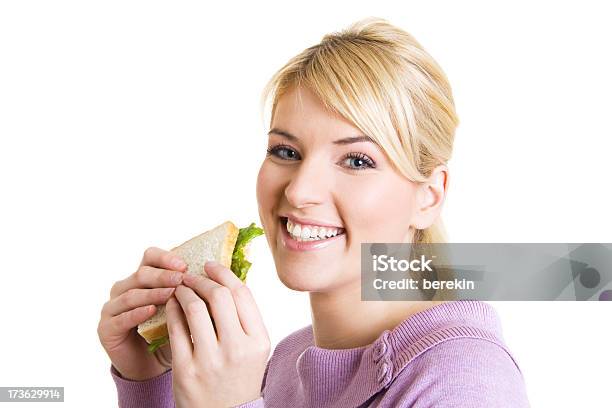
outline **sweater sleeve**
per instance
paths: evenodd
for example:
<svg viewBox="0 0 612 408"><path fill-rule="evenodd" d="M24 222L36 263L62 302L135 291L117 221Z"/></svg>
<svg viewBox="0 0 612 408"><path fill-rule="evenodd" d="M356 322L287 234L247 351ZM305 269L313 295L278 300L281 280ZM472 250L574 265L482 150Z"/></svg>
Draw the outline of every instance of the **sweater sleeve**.
<svg viewBox="0 0 612 408"><path fill-rule="evenodd" d="M116 385L118 396L118 408L139 408L143 407L152 408L175 408L175 404L172 389L172 371L169 370L162 374L149 380L143 381L136 381L124 379L112 364L111 367L111 374ZM265 408L263 396L260 398L247 402L234 408ZM265 371L261 387L261 391L263 392L270 362L268 361Z"/></svg>
<svg viewBox="0 0 612 408"><path fill-rule="evenodd" d="M463 338L450 340L440 344L417 358L402 371L391 385L386 395L394 402L393 406L401 407L424 408L436 407L445 408L455 407L474 408L529 408L529 404L522 374L514 360L503 347L493 342L480 339Z"/></svg>
<svg viewBox="0 0 612 408"><path fill-rule="evenodd" d="M248 402L245 403L235 407L233 408L265 408L263 397L258 398L258 399Z"/></svg>
<svg viewBox="0 0 612 408"><path fill-rule="evenodd" d="M125 379L119 373L114 366L111 365L111 373L117 389L118 397L118 408L141 408L145 407L156 408L174 408L175 406L172 390L172 371L170 370L154 378L144 381L137 381Z"/></svg>

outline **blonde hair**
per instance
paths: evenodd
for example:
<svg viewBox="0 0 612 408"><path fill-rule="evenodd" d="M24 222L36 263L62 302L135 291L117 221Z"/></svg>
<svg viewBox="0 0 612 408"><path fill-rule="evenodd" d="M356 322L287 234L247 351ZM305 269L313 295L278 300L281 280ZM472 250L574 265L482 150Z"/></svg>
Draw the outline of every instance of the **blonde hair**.
<svg viewBox="0 0 612 408"><path fill-rule="evenodd" d="M281 69L276 72L265 87L262 94L262 110L266 107L268 100L272 99L270 123L272 123L278 100L292 87L305 86L315 93L327 108L339 114L377 142L397 170L412 181L423 183L437 165L446 164L451 157L455 129L459 122L455 109L450 85L444 73L437 63L410 34L381 18L369 17L354 23L344 30L325 35L320 43L306 49L288 61ZM423 230L417 229L413 241L417 243L446 242L446 234L442 221L439 217L435 223Z"/></svg>

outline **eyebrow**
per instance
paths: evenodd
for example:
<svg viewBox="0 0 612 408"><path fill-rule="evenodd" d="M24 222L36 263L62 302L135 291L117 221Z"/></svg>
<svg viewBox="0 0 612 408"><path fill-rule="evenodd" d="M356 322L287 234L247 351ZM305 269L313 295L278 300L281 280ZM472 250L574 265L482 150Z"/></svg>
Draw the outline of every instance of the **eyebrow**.
<svg viewBox="0 0 612 408"><path fill-rule="evenodd" d="M343 145L355 143L360 142L369 142L378 145L371 137L363 135L358 135L360 136L347 137L333 141L334 144ZM269 136L272 133L282 136L290 140L298 142L299 138L284 130L277 128L272 128L268 133Z"/></svg>

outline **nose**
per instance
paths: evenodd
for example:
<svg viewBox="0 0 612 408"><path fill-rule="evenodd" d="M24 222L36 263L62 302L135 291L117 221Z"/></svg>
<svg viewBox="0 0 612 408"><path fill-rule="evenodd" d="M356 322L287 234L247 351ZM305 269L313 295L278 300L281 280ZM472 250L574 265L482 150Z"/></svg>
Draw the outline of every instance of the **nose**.
<svg viewBox="0 0 612 408"><path fill-rule="evenodd" d="M303 160L297 169L292 175L285 189L285 195L290 205L296 208L305 208L323 203L329 194L330 175L325 174L325 166L321 163L317 164L316 160Z"/></svg>

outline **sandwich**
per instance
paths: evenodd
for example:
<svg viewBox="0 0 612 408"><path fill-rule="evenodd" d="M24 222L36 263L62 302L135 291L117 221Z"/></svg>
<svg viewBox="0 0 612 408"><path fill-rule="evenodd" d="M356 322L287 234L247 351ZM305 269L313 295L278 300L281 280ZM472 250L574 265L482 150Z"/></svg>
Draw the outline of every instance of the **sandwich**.
<svg viewBox="0 0 612 408"><path fill-rule="evenodd" d="M246 259L249 244L253 238L264 234L263 230L252 223L247 227L239 229L231 222L227 221L211 230L205 232L172 249L171 252L179 256L187 265L186 273L194 275L206 276L204 269L204 264L209 261L215 261L230 269L243 283L252 264ZM149 344L148 349L150 353L169 342L169 337L166 322L166 314L165 305L160 305L154 315L146 321L138 325L137 331Z"/></svg>

